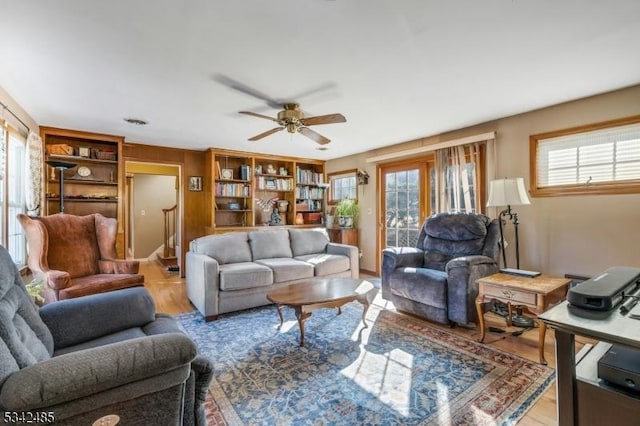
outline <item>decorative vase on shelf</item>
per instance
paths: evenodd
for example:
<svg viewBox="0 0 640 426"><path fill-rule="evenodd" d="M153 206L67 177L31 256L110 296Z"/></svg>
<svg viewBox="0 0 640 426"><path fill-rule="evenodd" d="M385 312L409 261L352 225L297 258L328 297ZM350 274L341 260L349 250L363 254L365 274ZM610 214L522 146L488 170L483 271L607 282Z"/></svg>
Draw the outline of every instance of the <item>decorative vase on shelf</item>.
<svg viewBox="0 0 640 426"><path fill-rule="evenodd" d="M287 200L280 200L278 201L277 202L278 208L281 213L285 213L288 211L288 207L289 203Z"/></svg>
<svg viewBox="0 0 640 426"><path fill-rule="evenodd" d="M326 214L325 217L325 227L328 228L333 228L334 224L334 216L329 214Z"/></svg>
<svg viewBox="0 0 640 426"><path fill-rule="evenodd" d="M304 218L302 213L298 213L296 214L295 223L297 225L303 225L304 223Z"/></svg>

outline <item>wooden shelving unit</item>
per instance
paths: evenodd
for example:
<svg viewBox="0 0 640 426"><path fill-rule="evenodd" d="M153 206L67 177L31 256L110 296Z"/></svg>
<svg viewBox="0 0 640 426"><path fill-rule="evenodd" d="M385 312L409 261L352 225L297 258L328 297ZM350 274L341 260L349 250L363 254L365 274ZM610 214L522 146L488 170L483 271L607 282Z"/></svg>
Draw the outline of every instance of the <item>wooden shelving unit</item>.
<svg viewBox="0 0 640 426"><path fill-rule="evenodd" d="M121 181L122 137L95 133L47 127L41 127L40 131L45 150L45 159L46 186L45 190L46 202L44 214L54 214L60 212L60 171L46 164L50 160L72 163L76 166L64 171L64 201L65 213L80 215L96 213L121 220L121 208L122 190Z"/></svg>
<svg viewBox="0 0 640 426"><path fill-rule="evenodd" d="M323 184L325 180L324 161L255 154L224 150L210 149L206 165L210 171L210 189L209 193L211 209L209 233L220 233L268 226L274 207L278 207L282 226L292 226L307 227L320 225L325 206ZM296 216L301 213L305 224L300 225L296 224Z"/></svg>

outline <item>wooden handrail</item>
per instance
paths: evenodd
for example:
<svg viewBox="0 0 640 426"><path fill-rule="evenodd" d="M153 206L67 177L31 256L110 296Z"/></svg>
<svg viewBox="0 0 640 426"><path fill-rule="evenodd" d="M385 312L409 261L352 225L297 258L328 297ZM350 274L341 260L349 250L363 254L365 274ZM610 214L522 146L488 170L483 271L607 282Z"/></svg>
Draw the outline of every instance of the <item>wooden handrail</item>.
<svg viewBox="0 0 640 426"><path fill-rule="evenodd" d="M164 217L164 258L174 257L176 252L175 247L175 237L177 222L177 205L175 205L168 209L162 209ZM172 239L172 235L174 238Z"/></svg>

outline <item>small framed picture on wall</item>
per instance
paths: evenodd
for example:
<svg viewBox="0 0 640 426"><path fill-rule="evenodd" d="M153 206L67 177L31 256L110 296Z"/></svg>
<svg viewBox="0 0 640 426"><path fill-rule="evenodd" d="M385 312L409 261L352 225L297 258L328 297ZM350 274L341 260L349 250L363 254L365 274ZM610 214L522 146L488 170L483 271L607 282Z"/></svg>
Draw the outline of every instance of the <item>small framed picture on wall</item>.
<svg viewBox="0 0 640 426"><path fill-rule="evenodd" d="M200 176L190 176L189 179L189 191L202 191L202 177Z"/></svg>

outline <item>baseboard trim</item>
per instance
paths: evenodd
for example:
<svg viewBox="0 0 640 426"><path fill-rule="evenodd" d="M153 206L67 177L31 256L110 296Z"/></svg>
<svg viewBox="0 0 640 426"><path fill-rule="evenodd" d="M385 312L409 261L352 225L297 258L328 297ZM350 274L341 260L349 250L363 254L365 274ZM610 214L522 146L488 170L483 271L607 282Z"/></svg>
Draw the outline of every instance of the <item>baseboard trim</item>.
<svg viewBox="0 0 640 426"><path fill-rule="evenodd" d="M370 275L374 275L372 276L378 277L378 274L376 272L363 269L360 269L359 272L365 274Z"/></svg>

